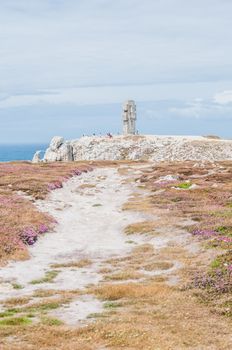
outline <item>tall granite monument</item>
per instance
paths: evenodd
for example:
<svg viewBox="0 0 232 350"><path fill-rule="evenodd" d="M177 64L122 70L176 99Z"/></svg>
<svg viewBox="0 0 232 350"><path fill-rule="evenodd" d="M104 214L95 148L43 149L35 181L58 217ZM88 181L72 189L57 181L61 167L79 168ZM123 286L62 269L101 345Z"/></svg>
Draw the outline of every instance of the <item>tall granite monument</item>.
<svg viewBox="0 0 232 350"><path fill-rule="evenodd" d="M125 102L123 106L123 134L126 135L135 135L136 133L136 122L137 118L136 111L136 106L135 101L131 100L129 100Z"/></svg>

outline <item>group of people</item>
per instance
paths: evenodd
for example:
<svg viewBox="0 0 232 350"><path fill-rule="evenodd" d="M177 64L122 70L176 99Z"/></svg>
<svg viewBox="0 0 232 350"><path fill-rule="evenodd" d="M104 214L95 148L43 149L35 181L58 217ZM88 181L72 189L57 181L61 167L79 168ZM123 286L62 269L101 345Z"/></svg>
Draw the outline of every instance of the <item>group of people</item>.
<svg viewBox="0 0 232 350"><path fill-rule="evenodd" d="M113 138L113 136L109 131L106 135L102 135L101 133L98 135L97 136L94 132L92 135L92 136L96 136L105 137L106 136L110 138ZM87 136L88 137L91 135L86 135L84 134L81 136L86 137ZM119 133L118 134L119 136Z"/></svg>

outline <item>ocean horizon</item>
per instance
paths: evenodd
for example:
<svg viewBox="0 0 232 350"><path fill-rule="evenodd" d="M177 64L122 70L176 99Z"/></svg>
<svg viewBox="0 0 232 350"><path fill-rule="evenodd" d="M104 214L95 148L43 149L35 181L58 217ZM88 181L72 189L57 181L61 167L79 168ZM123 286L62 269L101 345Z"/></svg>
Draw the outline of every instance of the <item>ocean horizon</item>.
<svg viewBox="0 0 232 350"><path fill-rule="evenodd" d="M31 161L35 152L38 150L42 151L43 154L48 146L48 144L44 143L35 143L33 144L0 144L0 162L21 161Z"/></svg>

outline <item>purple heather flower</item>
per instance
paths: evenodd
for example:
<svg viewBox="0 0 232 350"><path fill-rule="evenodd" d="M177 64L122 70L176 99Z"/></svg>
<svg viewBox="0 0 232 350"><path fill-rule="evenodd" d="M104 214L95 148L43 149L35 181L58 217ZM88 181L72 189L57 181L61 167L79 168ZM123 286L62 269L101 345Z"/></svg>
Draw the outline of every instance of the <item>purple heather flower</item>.
<svg viewBox="0 0 232 350"><path fill-rule="evenodd" d="M33 245L37 240L38 236L37 232L32 228L25 228L22 234L21 233L21 238L24 243L29 245Z"/></svg>
<svg viewBox="0 0 232 350"><path fill-rule="evenodd" d="M42 234L47 232L49 228L48 227L47 225L43 224L41 224L38 229L39 234Z"/></svg>

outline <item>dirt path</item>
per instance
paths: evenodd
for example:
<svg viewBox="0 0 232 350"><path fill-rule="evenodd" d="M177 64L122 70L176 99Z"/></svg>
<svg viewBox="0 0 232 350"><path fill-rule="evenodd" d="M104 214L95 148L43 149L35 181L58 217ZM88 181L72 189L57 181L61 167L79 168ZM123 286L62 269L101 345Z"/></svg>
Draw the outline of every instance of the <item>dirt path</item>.
<svg viewBox="0 0 232 350"><path fill-rule="evenodd" d="M198 303L190 292L180 290L185 269L194 267L202 253L200 248L183 229L168 225L166 229L152 230L152 223L159 220L158 213L148 210L146 200L148 192L137 187L130 180L140 173L141 167L125 167L125 171L109 168L103 168L70 180L63 188L53 192L48 199L37 203L39 208L50 213L58 222L55 232L46 234L35 246L30 249L31 260L13 263L0 270L0 297L2 314L6 313L4 320L22 317L23 322L13 327L0 327L3 350L34 349L78 349L153 349L190 349L195 350L228 349L232 348L231 325L226 319L211 313L207 307ZM126 228L133 229L129 236L124 233ZM146 234L141 234L137 228L142 226ZM32 335L34 331L38 335L35 341ZM124 206L129 201L130 205Z"/></svg>
<svg viewBox="0 0 232 350"><path fill-rule="evenodd" d="M99 271L105 259L126 254L132 249L127 242L127 238L123 233L123 228L136 220L142 220L145 215L121 211L122 204L128 199L133 187L127 184L122 185L120 177L116 169L98 169L94 171L72 179L61 189L54 191L46 201L37 202L38 208L52 215L58 223L54 232L48 233L42 238L30 249L31 259L26 261L12 263L0 270L1 283L0 288L0 300L16 297L30 296L38 290L47 290L51 289L61 291L85 288L88 284L95 284L101 280L102 276ZM73 314L71 321L69 309L62 312L62 318L69 323L75 324L79 320L85 318L90 313L100 311L100 302L87 298L86 303L82 300L76 306L72 305ZM85 265L80 268L74 268L77 264ZM45 275L49 276L47 281L43 281ZM53 268L57 263L58 269ZM65 266L70 263L70 267Z"/></svg>

